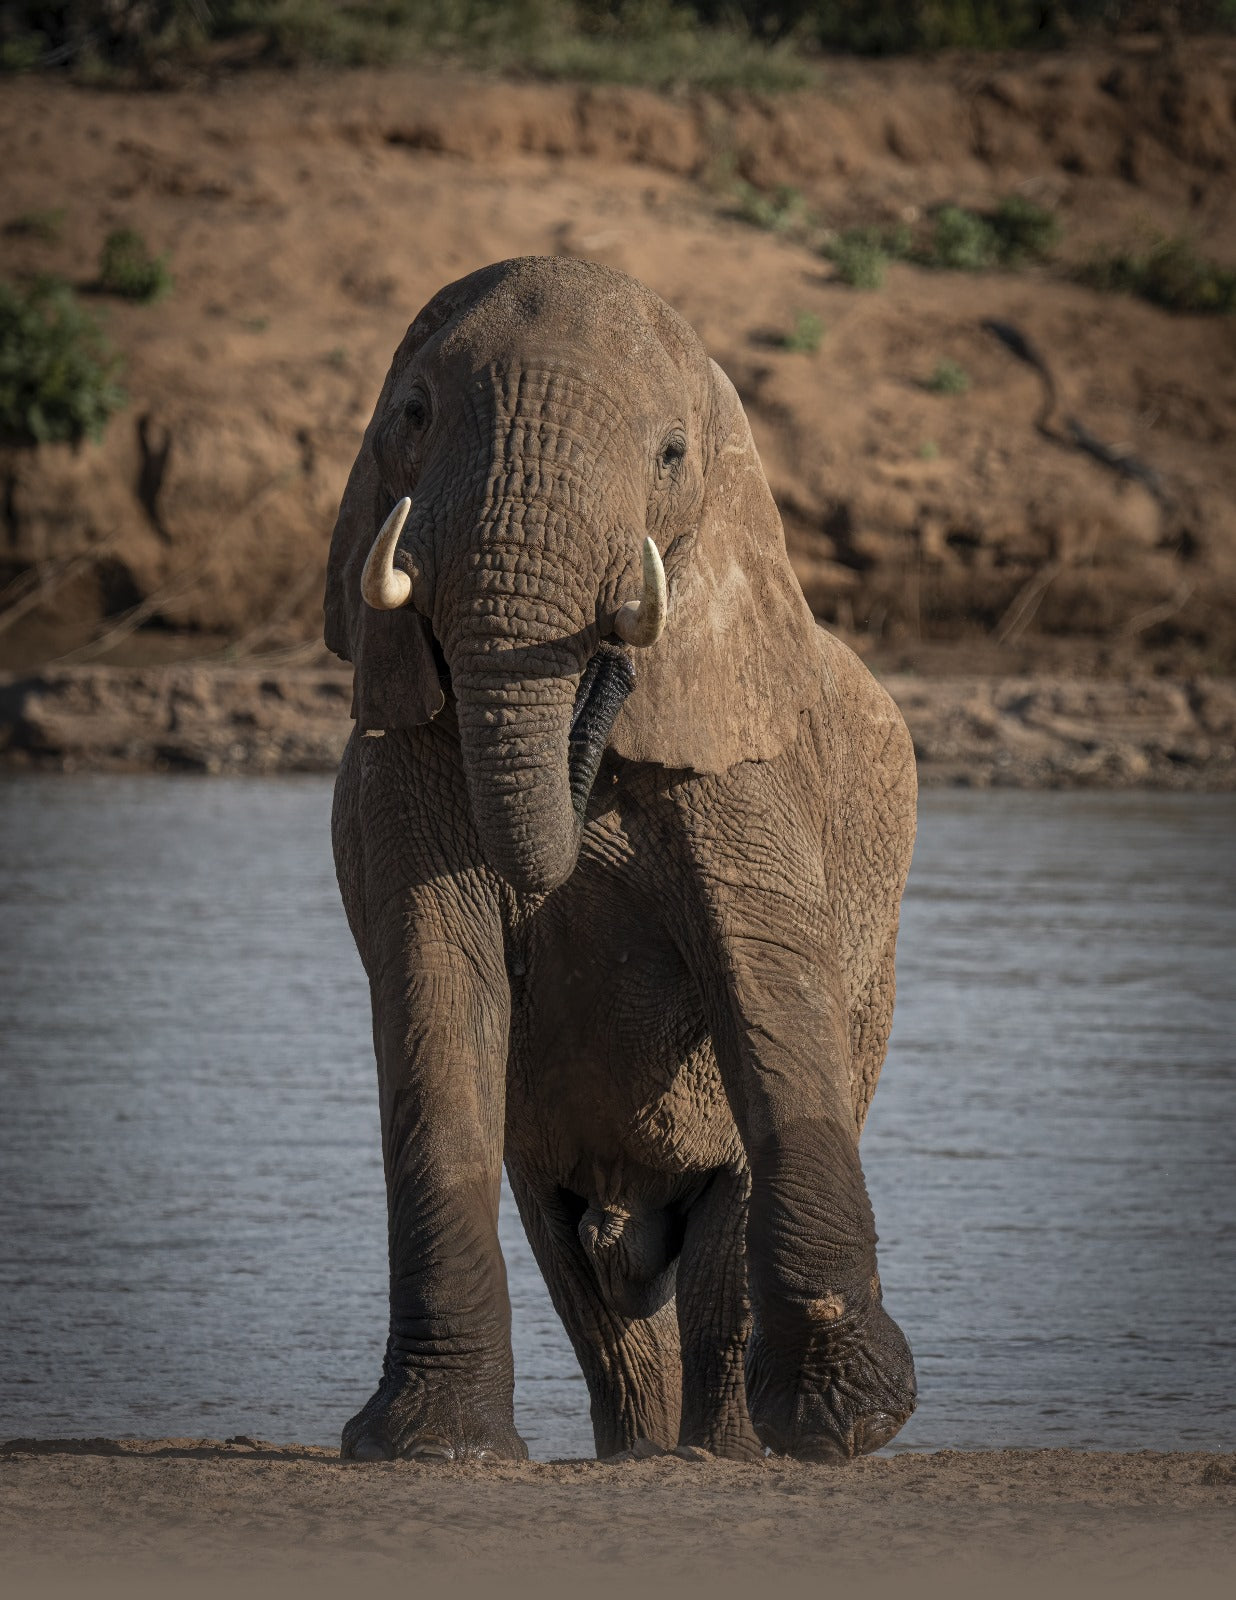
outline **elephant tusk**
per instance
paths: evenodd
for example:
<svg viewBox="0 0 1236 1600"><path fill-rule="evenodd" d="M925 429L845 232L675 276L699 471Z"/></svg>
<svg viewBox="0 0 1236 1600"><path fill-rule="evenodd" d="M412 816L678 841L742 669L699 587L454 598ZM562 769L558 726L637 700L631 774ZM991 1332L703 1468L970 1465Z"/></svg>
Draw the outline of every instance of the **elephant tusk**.
<svg viewBox="0 0 1236 1600"><path fill-rule="evenodd" d="M664 630L667 611L667 585L662 561L654 539L646 537L642 552L643 594L639 603L627 602L619 608L614 619L614 630L624 642L636 647L646 647L654 644Z"/></svg>
<svg viewBox="0 0 1236 1600"><path fill-rule="evenodd" d="M396 610L407 604L411 596L414 580L405 572L394 567L394 555L411 506L411 499L405 496L395 506L379 531L365 563L360 584L362 597L369 606L379 610Z"/></svg>

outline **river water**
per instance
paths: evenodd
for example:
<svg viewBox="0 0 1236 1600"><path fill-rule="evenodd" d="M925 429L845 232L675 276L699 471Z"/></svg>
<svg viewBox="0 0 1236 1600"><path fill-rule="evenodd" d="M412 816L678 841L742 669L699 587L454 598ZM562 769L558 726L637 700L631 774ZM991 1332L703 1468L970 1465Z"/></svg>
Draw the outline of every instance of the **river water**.
<svg viewBox="0 0 1236 1600"><path fill-rule="evenodd" d="M384 1331L384 1206L366 988L339 905L329 853L329 780L17 777L0 786L0 1435L249 1435L330 1444L377 1379ZM907 1332L918 1363L921 1408L892 1448L1035 1446L1229 1448L1236 1443L1236 808L1231 797L948 792L925 795L899 954L899 1000L893 1044L862 1147L879 1228L886 1303ZM586 1392L508 1199L502 1225L513 1300L519 1426L536 1457L591 1454Z"/></svg>

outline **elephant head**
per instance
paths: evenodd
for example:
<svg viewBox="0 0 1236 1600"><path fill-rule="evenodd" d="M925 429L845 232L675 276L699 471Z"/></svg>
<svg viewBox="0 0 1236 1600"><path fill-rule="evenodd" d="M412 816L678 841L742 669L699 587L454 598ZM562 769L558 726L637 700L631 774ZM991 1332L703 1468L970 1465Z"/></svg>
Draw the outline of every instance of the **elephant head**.
<svg viewBox="0 0 1236 1600"><path fill-rule="evenodd" d="M737 394L685 322L645 286L618 272L570 258L531 257L495 264L446 287L419 313L396 352L345 492L332 540L325 601L327 645L355 665L354 716L365 731L409 729L434 717L453 694L473 816L486 861L520 893L547 893L571 875L579 849L583 808L604 744L626 759L715 774L742 760L770 759L794 737L800 714L821 692L815 627L787 559L781 526Z"/></svg>

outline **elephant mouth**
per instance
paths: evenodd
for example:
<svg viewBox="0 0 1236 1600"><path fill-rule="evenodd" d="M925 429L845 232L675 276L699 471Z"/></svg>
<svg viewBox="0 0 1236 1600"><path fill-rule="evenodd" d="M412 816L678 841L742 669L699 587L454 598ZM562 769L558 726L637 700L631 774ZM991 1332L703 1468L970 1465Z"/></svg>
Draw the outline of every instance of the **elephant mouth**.
<svg viewBox="0 0 1236 1600"><path fill-rule="evenodd" d="M589 660L581 676L576 694L568 738L568 774L572 805L577 821L582 825L586 808L613 725L624 702L635 686L636 678L634 666L625 651L604 643Z"/></svg>
<svg viewBox="0 0 1236 1600"><path fill-rule="evenodd" d="M439 682L444 694L448 696L453 695L453 689L450 668L441 645L431 627L426 630L428 634L432 657Z"/></svg>

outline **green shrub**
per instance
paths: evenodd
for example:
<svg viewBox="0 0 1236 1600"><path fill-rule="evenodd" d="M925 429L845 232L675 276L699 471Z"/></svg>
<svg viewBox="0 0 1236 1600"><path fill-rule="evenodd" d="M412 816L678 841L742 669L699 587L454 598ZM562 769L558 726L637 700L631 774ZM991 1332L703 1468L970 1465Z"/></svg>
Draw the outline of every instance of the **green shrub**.
<svg viewBox="0 0 1236 1600"><path fill-rule="evenodd" d="M1000 266L1013 267L1046 257L1059 239L1059 225L1053 213L1017 195L1004 198L992 212L980 212L952 205L939 208L917 232L906 224L857 226L826 234L797 189L786 185L769 193L742 181L734 187L735 203L732 213L755 226L793 236L819 250L834 266L839 280L864 290L881 288L889 261L906 260L921 266L975 271Z"/></svg>
<svg viewBox="0 0 1236 1600"><path fill-rule="evenodd" d="M1158 237L1141 253L1130 251L1100 254L1077 270L1079 280L1102 292L1129 292L1175 312L1236 314L1236 272L1200 255L1191 241L1180 235Z"/></svg>
<svg viewBox="0 0 1236 1600"><path fill-rule="evenodd" d="M925 387L932 392L944 395L957 395L967 392L970 387L970 378L965 369L958 363L950 359L946 358L939 362Z"/></svg>
<svg viewBox="0 0 1236 1600"><path fill-rule="evenodd" d="M993 212L981 212L952 205L941 207L932 217L930 233L913 255L923 265L954 270L981 271L997 266L1014 267L1047 257L1059 239L1059 223L1052 213L1016 195L1003 198Z"/></svg>
<svg viewBox="0 0 1236 1600"><path fill-rule="evenodd" d="M246 60L289 66L312 62L343 66L449 59L473 66L587 80L773 91L801 85L808 77L797 40L775 41L728 9L705 22L691 0L421 0L61 0L53 8L34 0L8 0L0 10L0 59L12 55L14 67L59 64L90 73L125 73L161 83L171 71L203 60L211 41L244 35L256 47L243 52Z"/></svg>
<svg viewBox="0 0 1236 1600"><path fill-rule="evenodd" d="M48 42L44 34L34 31L10 34L0 39L0 71L17 74L34 71L39 67L48 50Z"/></svg>
<svg viewBox="0 0 1236 1600"><path fill-rule="evenodd" d="M109 416L125 403L125 395L114 381L120 360L109 348L95 319L81 307L66 284L44 278L23 290L0 282L0 437L7 443L29 444L99 438Z"/></svg>
<svg viewBox="0 0 1236 1600"><path fill-rule="evenodd" d="M710 18L726 16L738 9L754 31L768 37L796 36L830 49L875 54L953 49L999 49L1067 43L1080 27L1118 31L1159 26L1164 7L1155 0L692 0L693 9ZM1236 23L1234 0L1177 0L1172 9L1174 25L1192 31L1230 30Z"/></svg>
<svg viewBox="0 0 1236 1600"><path fill-rule="evenodd" d="M787 351L800 354L815 354L820 347L825 331L824 324L819 316L811 312L800 311L796 314L793 328L780 338L781 347Z"/></svg>
<svg viewBox="0 0 1236 1600"><path fill-rule="evenodd" d="M932 264L950 269L977 271L994 265L999 257L995 234L985 219L978 214L955 206L944 206L935 216L929 258Z"/></svg>
<svg viewBox="0 0 1236 1600"><path fill-rule="evenodd" d="M806 204L801 192L792 186L781 185L770 194L741 179L734 188L735 202L732 214L751 225L772 232L788 232L803 227L809 220Z"/></svg>
<svg viewBox="0 0 1236 1600"><path fill-rule="evenodd" d="M97 286L105 292L142 303L152 303L170 292L173 282L166 256L153 257L142 236L133 229L123 228L111 232L106 237L100 257Z"/></svg>
<svg viewBox="0 0 1236 1600"><path fill-rule="evenodd" d="M889 256L881 230L869 228L852 228L843 231L825 246L825 253L832 262L841 281L853 287L871 290L880 288L883 284Z"/></svg>
<svg viewBox="0 0 1236 1600"><path fill-rule="evenodd" d="M1059 222L1052 212L1020 196L1010 195L1001 200L994 212L987 215L986 220L994 235L997 255L1002 265L1014 266L1047 258L1058 244L1061 232Z"/></svg>
<svg viewBox="0 0 1236 1600"><path fill-rule="evenodd" d="M33 209L11 218L4 226L4 233L9 236L36 239L45 243L57 243L62 235L67 213L65 208Z"/></svg>
<svg viewBox="0 0 1236 1600"><path fill-rule="evenodd" d="M1147 0L787 0L427 0L23 0L0 3L0 69L16 71L53 67L100 74L123 72L165 82L168 70L202 61L213 41L244 34L257 45L237 59L279 63L390 64L401 60L448 57L491 69L635 82L777 90L805 81L804 55L841 49L863 53L913 52L946 48L997 49L1065 43L1081 26L1114 31L1156 25L1161 6ZM1236 0L1175 0L1174 23L1188 32L1236 27Z"/></svg>
<svg viewBox="0 0 1236 1600"><path fill-rule="evenodd" d="M520 0L508 6L496 6L486 0L440 0L436 7L425 0L403 0L404 5L418 14L422 51L444 49L436 14L463 14L451 51L472 64L528 71L544 77L641 84L661 89L691 86L705 89L774 92L801 86L811 78L795 40L773 41L754 33L729 11L709 26L702 25L697 8L680 0Z"/></svg>
<svg viewBox="0 0 1236 1600"><path fill-rule="evenodd" d="M801 34L817 39L825 47L874 54L949 48L1008 48L1042 38L1044 7L1029 0L740 0L747 17L774 17L785 22L792 18ZM719 11L726 0L711 0L711 8Z"/></svg>

